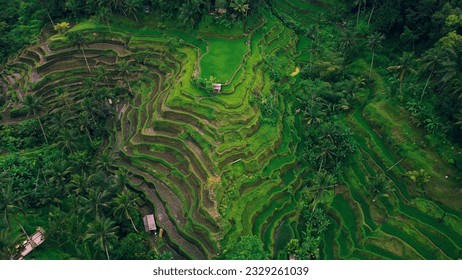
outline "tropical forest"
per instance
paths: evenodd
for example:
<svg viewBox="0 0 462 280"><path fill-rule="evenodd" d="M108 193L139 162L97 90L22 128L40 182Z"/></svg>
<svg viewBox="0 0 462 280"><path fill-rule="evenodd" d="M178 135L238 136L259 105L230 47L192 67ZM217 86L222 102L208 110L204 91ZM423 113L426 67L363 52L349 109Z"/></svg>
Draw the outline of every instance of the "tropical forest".
<svg viewBox="0 0 462 280"><path fill-rule="evenodd" d="M49 0L0 0L0 259L7 260L343 260L442 260L462 259L462 0Z"/></svg>

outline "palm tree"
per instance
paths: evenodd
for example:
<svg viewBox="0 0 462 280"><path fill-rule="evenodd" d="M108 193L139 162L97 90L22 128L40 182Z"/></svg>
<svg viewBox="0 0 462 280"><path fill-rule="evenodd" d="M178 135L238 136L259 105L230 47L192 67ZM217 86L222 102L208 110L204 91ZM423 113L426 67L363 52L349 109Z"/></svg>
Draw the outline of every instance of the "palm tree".
<svg viewBox="0 0 462 280"><path fill-rule="evenodd" d="M376 32L375 32L367 37L368 41L368 46L371 51L372 51L372 55L370 68L369 75L369 79L371 79L373 65L375 53L376 50L381 47L381 43L384 39L384 35L380 33Z"/></svg>
<svg viewBox="0 0 462 280"><path fill-rule="evenodd" d="M128 14L132 14L137 22L138 22L138 20L136 14L138 12L138 8L139 10L141 4L139 0L126 0L125 3L125 8Z"/></svg>
<svg viewBox="0 0 462 280"><path fill-rule="evenodd" d="M408 177L415 183L417 187L421 188L423 190L424 185L428 182L429 182L430 178L428 172L423 169L418 170L408 171L404 174Z"/></svg>
<svg viewBox="0 0 462 280"><path fill-rule="evenodd" d="M10 215L13 217L21 229L24 235L29 239L28 235L24 228L18 219L17 220L16 214L21 212L21 213L25 214L22 209L22 205L25 198L25 195L20 195L18 191L13 190L13 182L11 181L8 183L0 186L0 210L3 214L3 220L5 225L8 226L10 225Z"/></svg>
<svg viewBox="0 0 462 280"><path fill-rule="evenodd" d="M80 32L70 32L66 33L66 36L69 41L73 46L77 47L77 49L81 50L85 60L89 72L91 72L90 65L89 67L88 61L85 54L83 46L86 44L85 39L82 33Z"/></svg>
<svg viewBox="0 0 462 280"><path fill-rule="evenodd" d="M89 190L91 186L91 182L89 177L84 173L82 175L78 174L72 174L71 178L69 182L66 186L68 190L68 193L74 193L78 196L82 196L83 195Z"/></svg>
<svg viewBox="0 0 462 280"><path fill-rule="evenodd" d="M108 80L109 75L109 71L104 67L102 66L98 66L95 71L96 71L96 78L98 82L105 80L105 86L107 87L109 83Z"/></svg>
<svg viewBox="0 0 462 280"><path fill-rule="evenodd" d="M101 189L100 187L96 187L91 189L90 190L87 197L83 197L81 198L83 205L82 212L87 215L93 213L97 219L102 216L103 209L108 208L110 199L110 193L106 190Z"/></svg>
<svg viewBox="0 0 462 280"><path fill-rule="evenodd" d="M64 152L70 153L74 152L78 149L79 139L75 134L75 132L71 129L64 129L59 132L59 133L57 137L57 146L61 148Z"/></svg>
<svg viewBox="0 0 462 280"><path fill-rule="evenodd" d="M372 17L373 13L377 4L377 1L379 0L374 0L373 3L371 11L369 15L368 21L368 25L369 27Z"/></svg>
<svg viewBox="0 0 462 280"><path fill-rule="evenodd" d="M96 218L96 220L88 225L87 232L85 236L85 240L91 240L95 246L100 247L104 251L106 255L108 260L110 260L109 249L112 248L113 242L118 238L116 233L118 228L112 220L102 217L104 218Z"/></svg>
<svg viewBox="0 0 462 280"><path fill-rule="evenodd" d="M432 77L435 71L442 62L443 54L443 50L440 48L437 47L429 49L422 58L422 62L424 66L422 72L426 72L429 73L427 78L426 81L424 88L420 97L420 100L422 100L424 96L430 80Z"/></svg>
<svg viewBox="0 0 462 280"><path fill-rule="evenodd" d="M369 188L369 192L372 198L372 201L375 202L377 197L387 197L390 195L387 193L394 190L390 188L389 181L384 175L380 175L371 179Z"/></svg>
<svg viewBox="0 0 462 280"><path fill-rule="evenodd" d="M191 28L194 28L194 26L199 15L202 13L200 7L203 3L203 0L189 0L184 3L183 3L179 9L180 15L179 13L179 18L185 25L188 20L191 24Z"/></svg>
<svg viewBox="0 0 462 280"><path fill-rule="evenodd" d="M12 256L16 253L17 249L16 251L15 245L19 242L20 237L15 237L10 229L0 229L0 260L10 260Z"/></svg>
<svg viewBox="0 0 462 280"><path fill-rule="evenodd" d="M96 168L96 169L103 172L107 174L108 173L112 170L113 165L113 161L110 154L108 153L102 153L96 160L96 164L95 162Z"/></svg>
<svg viewBox="0 0 462 280"><path fill-rule="evenodd" d="M303 113L304 121L309 125L322 123L325 116L325 113L320 102L314 99L312 101L307 104L306 105L303 110Z"/></svg>
<svg viewBox="0 0 462 280"><path fill-rule="evenodd" d="M132 95L132 90L129 82L128 77L131 73L133 70L133 68L128 60L122 60L117 63L117 67L120 74L122 74L128 86L130 92Z"/></svg>
<svg viewBox="0 0 462 280"><path fill-rule="evenodd" d="M402 87L405 75L409 73L414 73L416 72L412 67L414 61L413 58L413 53L408 52L404 52L400 58L399 59L399 64L394 66L390 66L386 69L389 70L393 70L398 72L400 83L400 93L402 96Z"/></svg>
<svg viewBox="0 0 462 280"><path fill-rule="evenodd" d="M357 19L356 26L360 25L359 24L359 18L361 10L361 7L366 5L366 0L355 0L353 4L356 7L358 7L357 14Z"/></svg>
<svg viewBox="0 0 462 280"><path fill-rule="evenodd" d="M114 187L118 189L122 189L130 185L129 174L127 170L122 168L119 168L116 173L113 180L114 184L113 182Z"/></svg>
<svg viewBox="0 0 462 280"><path fill-rule="evenodd" d="M121 218L125 218L129 219L135 231L138 232L138 231L131 216L131 213L137 210L136 199L132 194L125 189L125 190L118 194L112 201L113 207L113 211L115 216Z"/></svg>
<svg viewBox="0 0 462 280"><path fill-rule="evenodd" d="M89 129L90 126L91 128L92 123L92 119L89 112L87 111L81 111L77 119L77 124L80 131L85 132L91 144L92 143L93 143Z"/></svg>
<svg viewBox="0 0 462 280"><path fill-rule="evenodd" d="M124 5L124 0L109 0L108 3L109 1L109 6L112 10L112 8L117 9L121 11L125 14Z"/></svg>
<svg viewBox="0 0 462 280"><path fill-rule="evenodd" d="M102 6L98 9L96 16L98 20L98 21L103 22L103 21L106 22L106 23L109 28L110 32L112 32L111 27L108 20L112 15L111 11L106 7Z"/></svg>
<svg viewBox="0 0 462 280"><path fill-rule="evenodd" d="M356 32L354 30L346 29L345 29L341 37L339 47L340 47L340 51L343 53L346 58L350 58L357 46L357 41L358 41Z"/></svg>
<svg viewBox="0 0 462 280"><path fill-rule="evenodd" d="M32 114L34 118L38 120L42 133L47 144L48 144L48 140L46 135L41 121L39 116L38 118L38 116L41 112L45 110L45 108L42 99L34 95L26 95L23 103L28 113L27 117L31 114Z"/></svg>
<svg viewBox="0 0 462 280"><path fill-rule="evenodd" d="M313 211L315 211L316 205L318 201L321 197L324 191L328 189L334 188L336 185L336 179L333 175L329 173L324 170L320 171L319 171L315 174L313 179L311 180L312 184L308 189L311 192L315 192L314 198L313 201Z"/></svg>
<svg viewBox="0 0 462 280"><path fill-rule="evenodd" d="M70 121L72 120L67 111L59 111L53 114L52 115L50 121L50 127L52 131L56 134L57 133L63 129L70 129L71 125Z"/></svg>
<svg viewBox="0 0 462 280"><path fill-rule="evenodd" d="M309 26L308 27L305 32L305 36L311 39L311 45L309 53L309 72L311 73L312 66L312 62L313 54L314 54L318 53L317 40L319 32L319 25L317 24L313 24Z"/></svg>
<svg viewBox="0 0 462 280"><path fill-rule="evenodd" d="M48 182L52 183L55 187L59 188L63 188L66 184L72 171L72 169L69 165L68 161L62 160L58 160L60 161L53 162L51 166L45 169L44 173L49 177L49 178Z"/></svg>
<svg viewBox="0 0 462 280"><path fill-rule="evenodd" d="M233 10L245 16L247 16L248 10L250 9L249 2L248 0L234 0L230 3L230 7L234 9Z"/></svg>

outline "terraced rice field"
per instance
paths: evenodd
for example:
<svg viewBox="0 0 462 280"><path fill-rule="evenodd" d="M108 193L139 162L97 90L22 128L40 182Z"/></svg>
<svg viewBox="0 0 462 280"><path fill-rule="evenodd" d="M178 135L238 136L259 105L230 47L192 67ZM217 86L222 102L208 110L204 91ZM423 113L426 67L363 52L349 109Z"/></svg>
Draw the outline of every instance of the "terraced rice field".
<svg viewBox="0 0 462 280"><path fill-rule="evenodd" d="M109 70L107 85L114 86L123 80L116 69L119 61L128 61L134 69L128 77L132 90L132 99L116 105L118 123L102 150L110 153L115 165L130 172L133 187L141 193L155 213L158 226L164 230L170 244L183 258L204 259L219 257L224 248L237 242L241 236L253 234L259 237L273 257L277 257L290 239L298 237L296 221L301 210L301 178L308 167L298 165L296 152L300 141L296 133L301 129L300 119L294 116L291 99L278 97L279 114L276 124L262 122L258 108L252 102L253 96L268 97L273 94L268 65L263 60L271 54L286 55L290 60L307 61L308 39L301 39L270 12L266 12L260 23L242 38L196 37L181 31L165 30L133 29L111 26L111 31L105 26L87 22L73 27L69 32L83 32L87 41L84 47L91 70L101 66ZM329 259L445 259L462 257L462 222L460 204L418 194L402 175L411 165L406 160L390 169L400 159L374 128L371 120L364 116L365 104L346 117L344 122L354 131L358 148L350 167L345 170L340 184L335 190L335 197L326 210L332 221L322 243L322 257ZM2 76L2 84L16 89L20 100L27 94L41 96L52 111L64 108L66 100L81 102L82 83L86 77L95 77L95 71L89 72L81 51L69 45L62 35L55 35L47 41L27 49L9 63L5 69L10 74ZM318 15L326 10L328 4L314 5L309 1L285 1L273 1L277 10L306 25L313 23ZM384 172L395 189L390 198L381 198L374 202L367 195L368 178ZM226 84L219 95L206 92L192 85L192 78L199 75L205 78L213 76ZM15 112L21 110L19 100L2 114L2 123L21 122L25 117L15 117ZM146 49L149 53L140 64L136 56ZM287 82L287 86L296 87L298 76ZM368 100L373 103L372 91Z"/></svg>
<svg viewBox="0 0 462 280"><path fill-rule="evenodd" d="M183 257L197 259L212 258L220 255L223 246L237 241L242 235L255 234L263 239L267 249L273 253L277 240L276 232L283 222L292 220L298 211L289 188L296 190L299 186L295 157L292 153L297 144L292 119L286 116L290 106L280 99L280 114L277 126L261 122L259 110L250 103L251 95L270 96L271 83L263 59L265 55L280 51L291 55L295 49L295 34L269 13L253 30L240 39L204 37L199 39L179 31L129 30L111 26L111 31L106 27L90 22L75 26L70 32L82 31L88 43L83 47L91 69L103 66L109 71L108 83L115 86L122 78L117 71L117 62L128 61L134 69L128 78L133 92L131 100L117 106L119 124L103 150L111 153L114 163L132 174L132 184L141 192L156 214L158 226L163 228L170 243ZM84 77L96 76L88 71L81 51L69 45L62 35L56 35L41 45L26 50L8 67L8 71L20 74L21 78L12 73L12 80L4 82L24 89L24 94L34 94L43 97L48 107L58 109L65 106L63 96L57 96L56 88L66 88L66 96L78 103ZM227 83L220 94L211 94L192 85L191 78L198 75L213 75ZM137 52L150 50L142 65L136 61ZM2 119L7 122L21 121L10 116L10 111L6 111ZM236 46L240 48L231 48L229 52L217 52L224 46ZM126 35L131 35L129 46L124 45Z"/></svg>
<svg viewBox="0 0 462 280"><path fill-rule="evenodd" d="M409 115L399 108L386 102L383 97L385 90L385 86L380 75L374 71L373 76L376 87L365 93L368 97L354 112L348 114L343 122L352 129L357 147L355 155L349 162L335 191L335 197L326 210L333 221L324 236L321 252L322 258L327 259L460 259L462 255L462 224L460 194L462 178L455 168L447 163L447 149L437 152L417 146L416 141L422 140L424 135L415 127L410 127L411 120ZM296 0L298 1L273 1L273 10L309 27L317 23L315 19L328 10L333 10L330 1L323 1L317 6L311 1ZM382 173L388 178L394 190L389 198L381 198L373 202L368 193L370 178ZM422 194L413 183L403 175L407 170L427 169L432 177L426 188L426 193ZM303 35L299 35L295 59L302 63L312 60L310 51L313 41ZM355 67L360 77L367 69L367 62L361 61ZM391 136L386 134L392 130Z"/></svg>

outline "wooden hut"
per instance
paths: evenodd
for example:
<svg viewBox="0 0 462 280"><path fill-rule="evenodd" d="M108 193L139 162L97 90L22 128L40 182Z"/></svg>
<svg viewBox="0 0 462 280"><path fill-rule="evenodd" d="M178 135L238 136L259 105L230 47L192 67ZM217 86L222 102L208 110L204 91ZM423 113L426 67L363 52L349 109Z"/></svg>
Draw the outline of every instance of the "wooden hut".
<svg viewBox="0 0 462 280"><path fill-rule="evenodd" d="M42 227L37 227L36 231L33 235L28 237L25 241L17 246L15 247L18 251L16 255L12 256L12 259L22 260L26 256L31 252L38 246L44 242L45 240L45 232Z"/></svg>
<svg viewBox="0 0 462 280"><path fill-rule="evenodd" d="M145 230L146 232L155 231L157 230L154 215L152 214L148 214L150 215L146 215L143 217L144 227L145 225Z"/></svg>
<svg viewBox="0 0 462 280"><path fill-rule="evenodd" d="M222 84L218 83L213 83L212 85L213 89L213 93L220 93L221 91Z"/></svg>

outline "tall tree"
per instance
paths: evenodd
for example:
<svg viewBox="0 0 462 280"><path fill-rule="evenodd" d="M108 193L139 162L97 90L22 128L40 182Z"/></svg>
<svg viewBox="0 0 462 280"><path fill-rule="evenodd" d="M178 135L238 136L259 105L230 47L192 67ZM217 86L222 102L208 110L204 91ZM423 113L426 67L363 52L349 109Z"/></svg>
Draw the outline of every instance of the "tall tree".
<svg viewBox="0 0 462 280"><path fill-rule="evenodd" d="M23 201L24 203L25 196L19 194L19 192L13 189L13 183L12 181L4 185L0 186L0 211L2 212L4 225L8 228L11 224L10 216L12 216L21 229L26 238L30 240L30 238L24 228L20 222L17 218L17 214L21 213L25 214L22 207Z"/></svg>
<svg viewBox="0 0 462 280"><path fill-rule="evenodd" d="M102 6L98 8L98 10L96 16L99 22L105 22L109 28L110 32L112 32L111 26L110 26L109 22L109 18L111 18L112 14L110 10L107 7L103 6Z"/></svg>
<svg viewBox="0 0 462 280"><path fill-rule="evenodd" d="M423 64L422 73L428 73L428 76L426 80L425 85L421 94L420 99L421 100L422 100L426 92L429 82L433 76L436 70L438 69L439 65L441 65L443 56L443 50L440 48L436 47L428 50L423 56L421 60Z"/></svg>
<svg viewBox="0 0 462 280"><path fill-rule="evenodd" d="M369 192L372 198L372 201L375 202L377 197L388 197L390 192L394 190L390 187L389 181L385 176L381 175L378 176L370 179Z"/></svg>
<svg viewBox="0 0 462 280"><path fill-rule="evenodd" d="M133 15L137 23L138 21L138 19L136 15L141 6L141 1L137 0L126 0L124 4L125 8L125 9L129 15L130 14Z"/></svg>
<svg viewBox="0 0 462 280"><path fill-rule="evenodd" d="M355 0L353 4L354 4L355 7L357 7L357 17L356 26L360 25L359 24L359 20L361 9L366 4L366 0Z"/></svg>
<svg viewBox="0 0 462 280"><path fill-rule="evenodd" d="M244 236L233 246L227 250L225 254L225 258L231 260L263 260L268 258L268 253L263 249L263 245L261 241L257 237L253 235L249 236Z"/></svg>
<svg viewBox="0 0 462 280"><path fill-rule="evenodd" d="M123 74L124 79L128 86L130 93L133 94L132 91L130 83L128 78L131 73L134 69L128 60L120 60L117 64L118 71L122 76Z"/></svg>
<svg viewBox="0 0 462 280"><path fill-rule="evenodd" d="M79 138L75 133L73 129L64 129L59 131L59 133L56 140L57 140L57 145L62 151L66 153L70 153L75 152L78 148L79 142Z"/></svg>
<svg viewBox="0 0 462 280"><path fill-rule="evenodd" d="M407 74L414 73L416 72L413 67L414 61L414 57L413 53L408 52L404 52L398 61L398 65L390 66L386 69L388 70L397 71L399 77L400 83L400 93L402 96L402 87L404 80L404 79Z"/></svg>
<svg viewBox="0 0 462 280"><path fill-rule="evenodd" d="M47 144L48 144L48 140L46 135L41 121L39 116L38 116L41 112L45 110L45 108L42 99L34 95L33 95L28 94L24 99L23 104L28 112L28 115L31 114L35 117L34 118L38 120L42 133Z"/></svg>
<svg viewBox="0 0 462 280"><path fill-rule="evenodd" d="M414 182L418 188L420 188L422 191L424 186L430 180L430 176L427 171L423 170L425 169L421 169L419 170L407 171L405 175L410 178L410 180Z"/></svg>
<svg viewBox="0 0 462 280"><path fill-rule="evenodd" d="M85 206L80 210L85 214L93 214L97 218L102 218L103 210L109 208L110 197L110 193L106 190L104 190L100 187L95 187L91 189L86 197L82 197L82 204Z"/></svg>
<svg viewBox="0 0 462 280"><path fill-rule="evenodd" d="M10 229L4 228L0 230L0 260L10 260L10 259L15 253L17 251L15 247L19 241L19 238L15 237L13 233Z"/></svg>
<svg viewBox="0 0 462 280"><path fill-rule="evenodd" d="M96 218L96 220L88 225L88 229L85 236L85 240L93 241L93 244L98 247L105 252L108 260L110 260L109 249L111 249L114 243L117 239L117 230L118 228L112 220L102 217L104 218Z"/></svg>
<svg viewBox="0 0 462 280"><path fill-rule="evenodd" d="M248 0L232 0L231 4L230 2L230 7L235 11L240 14L247 16L247 14L250 8Z"/></svg>
<svg viewBox="0 0 462 280"><path fill-rule="evenodd" d="M376 32L375 32L367 37L368 43L367 42L368 47L372 52L371 62L370 67L369 75L369 79L371 79L372 71L374 60L376 50L380 48L381 46L381 44L384 39L384 35L380 33Z"/></svg>
<svg viewBox="0 0 462 280"><path fill-rule="evenodd" d="M84 51L84 47L86 43L85 39L82 33L74 31L75 32L67 32L66 35L67 38L72 45L78 49L81 50L85 60L89 72L91 72L90 66L89 66L87 58Z"/></svg>
<svg viewBox="0 0 462 280"><path fill-rule="evenodd" d="M185 24L190 21L191 27L192 28L194 28L195 24L199 21L199 19L202 14L201 6L204 4L203 0L187 0L187 1L183 3L179 9L180 14L179 15L179 19Z"/></svg>
<svg viewBox="0 0 462 280"><path fill-rule="evenodd" d="M132 217L132 213L137 211L136 198L129 191L125 190L124 190L115 197L112 201L113 207L113 211L116 217L127 219L131 222L133 229L137 232L139 231L136 227Z"/></svg>
<svg viewBox="0 0 462 280"><path fill-rule="evenodd" d="M317 172L314 176L312 180L312 184L308 189L308 191L316 193L314 194L313 203L313 210L311 211L315 211L318 200L322 197L323 192L336 186L336 178L331 174L324 170Z"/></svg>

